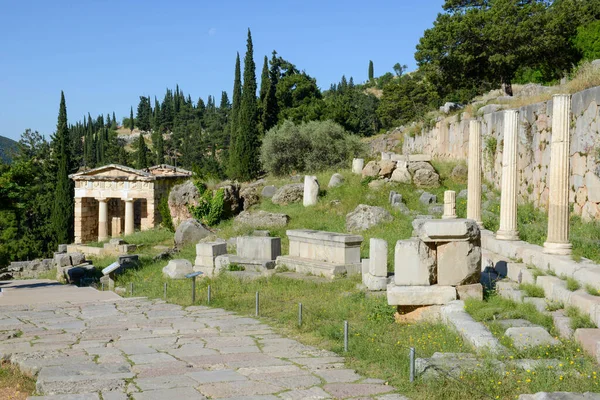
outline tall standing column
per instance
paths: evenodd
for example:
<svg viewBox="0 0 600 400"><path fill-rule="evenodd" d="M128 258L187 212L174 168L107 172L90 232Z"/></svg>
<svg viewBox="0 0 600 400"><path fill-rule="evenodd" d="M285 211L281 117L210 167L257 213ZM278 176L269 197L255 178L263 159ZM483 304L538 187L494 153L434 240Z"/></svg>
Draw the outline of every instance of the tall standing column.
<svg viewBox="0 0 600 400"><path fill-rule="evenodd" d="M79 244L83 243L83 199L79 197L76 197L74 207L74 243Z"/></svg>
<svg viewBox="0 0 600 400"><path fill-rule="evenodd" d="M553 102L551 154L549 177L548 231L547 240L544 244L544 253L566 255L571 254L572 246L569 242L569 185L570 163L570 135L569 131L570 123L571 95L553 95Z"/></svg>
<svg viewBox="0 0 600 400"><path fill-rule="evenodd" d="M500 226L495 238L502 240L519 240L519 235L517 229L517 156L518 149L517 147L518 121L518 110L507 110L504 114L504 140L502 166L501 191Z"/></svg>
<svg viewBox="0 0 600 400"><path fill-rule="evenodd" d="M108 239L108 215L107 198L98 198L98 208L99 212L98 217L98 242Z"/></svg>
<svg viewBox="0 0 600 400"><path fill-rule="evenodd" d="M481 149L481 122L476 120L471 120L469 124L469 139L468 162L468 184L467 207L467 219L473 219L481 227L483 226L482 217L482 182Z"/></svg>
<svg viewBox="0 0 600 400"><path fill-rule="evenodd" d="M129 235L134 233L134 200L132 199L126 199L125 202L125 235Z"/></svg>

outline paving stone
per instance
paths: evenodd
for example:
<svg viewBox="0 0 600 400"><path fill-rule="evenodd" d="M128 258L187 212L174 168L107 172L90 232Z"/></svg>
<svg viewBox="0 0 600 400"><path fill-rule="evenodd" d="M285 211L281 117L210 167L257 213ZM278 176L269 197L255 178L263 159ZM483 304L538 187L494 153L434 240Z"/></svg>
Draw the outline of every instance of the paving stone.
<svg viewBox="0 0 600 400"><path fill-rule="evenodd" d="M329 393L335 398L342 398L364 396L371 396L390 392L394 390L394 388L389 386L373 384L359 384L337 383L323 385L324 390Z"/></svg>
<svg viewBox="0 0 600 400"><path fill-rule="evenodd" d="M103 400L128 400L128 396L125 393L117 391L112 391L110 392L104 391L102 392L101 392Z"/></svg>
<svg viewBox="0 0 600 400"><path fill-rule="evenodd" d="M503 326L503 327L507 329L513 327L534 327L539 326L527 320L523 319L507 319L505 320L497 320L496 322Z"/></svg>
<svg viewBox="0 0 600 400"><path fill-rule="evenodd" d="M173 357L164 353L153 353L149 354L142 354L132 355L128 358L135 364L144 364L161 363L175 361L177 360Z"/></svg>
<svg viewBox="0 0 600 400"><path fill-rule="evenodd" d="M235 396L250 395L260 395L277 393L283 390L284 388L262 382L246 381L236 381L234 382L224 382L199 385L198 390L205 396L212 398L223 398Z"/></svg>
<svg viewBox="0 0 600 400"><path fill-rule="evenodd" d="M284 392L279 395L280 398L286 400L302 400L309 399L313 400L322 399L329 399L332 397L320 387L311 387L313 388L302 390L295 390Z"/></svg>
<svg viewBox="0 0 600 400"><path fill-rule="evenodd" d="M554 338L542 327L515 327L506 329L505 335L513 340L513 344L516 348L521 350L537 346L544 346L549 345L553 346L561 344L559 343L561 342Z"/></svg>
<svg viewBox="0 0 600 400"><path fill-rule="evenodd" d="M131 397L135 400L161 400L170 399L175 400L175 399L198 400L205 400L206 398L193 388L187 387L189 388L178 388L168 389L154 390L146 391L138 393L133 393Z"/></svg>
<svg viewBox="0 0 600 400"><path fill-rule="evenodd" d="M67 394L61 395L39 396L31 396L27 398L28 400L32 399L39 400L100 400L99 394L95 393L88 393L84 394ZM105 400L111 400L106 398L105 398Z"/></svg>
<svg viewBox="0 0 600 400"><path fill-rule="evenodd" d="M134 381L137 387L143 391L165 389L170 389L180 387L192 387L196 386L196 381L186 376L176 375L170 376L165 376L146 378L139 378Z"/></svg>
<svg viewBox="0 0 600 400"><path fill-rule="evenodd" d="M322 370L315 373L319 376L327 383L331 383L354 382L362 378L361 376L355 373L355 371L347 369L335 369L331 370Z"/></svg>
<svg viewBox="0 0 600 400"><path fill-rule="evenodd" d="M243 375L235 371L231 370L220 370L216 371L201 371L189 373L186 375L191 378L197 382L203 384L207 383L222 382L244 381L248 379Z"/></svg>

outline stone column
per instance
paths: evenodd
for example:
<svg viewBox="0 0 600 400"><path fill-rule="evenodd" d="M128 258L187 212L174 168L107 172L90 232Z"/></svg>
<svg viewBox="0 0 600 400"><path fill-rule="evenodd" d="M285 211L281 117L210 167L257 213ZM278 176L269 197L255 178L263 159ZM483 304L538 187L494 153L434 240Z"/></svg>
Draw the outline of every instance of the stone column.
<svg viewBox="0 0 600 400"><path fill-rule="evenodd" d="M364 167L364 159L360 158L354 158L352 164L352 172L355 174L362 174L362 171Z"/></svg>
<svg viewBox="0 0 600 400"><path fill-rule="evenodd" d="M98 208L99 212L98 217L98 242L108 239L108 207L106 198L98 198Z"/></svg>
<svg viewBox="0 0 600 400"><path fill-rule="evenodd" d="M304 183L303 203L304 207L316 205L318 197L319 189L319 184L316 176L305 176Z"/></svg>
<svg viewBox="0 0 600 400"><path fill-rule="evenodd" d="M471 120L469 126L469 139L468 162L468 184L467 207L467 219L473 219L481 227L483 226L481 209L482 205L482 182L481 174L482 176L481 157L482 153L481 144L481 122L476 120Z"/></svg>
<svg viewBox="0 0 600 400"><path fill-rule="evenodd" d="M74 206L74 243L79 244L83 243L82 237L83 231L83 198L76 197Z"/></svg>
<svg viewBox="0 0 600 400"><path fill-rule="evenodd" d="M500 240L519 240L519 235L517 229L517 153L518 117L519 115L517 110L508 110L504 112L504 139L502 165L501 190L500 223L496 238Z"/></svg>
<svg viewBox="0 0 600 400"><path fill-rule="evenodd" d="M572 246L569 242L569 203L570 147L570 125L571 95L553 95L551 154L549 177L548 235L547 240L544 244L544 252L550 254L567 255L571 254Z"/></svg>
<svg viewBox="0 0 600 400"><path fill-rule="evenodd" d="M442 219L457 219L456 210L456 192L454 191L448 190L444 192L444 209Z"/></svg>
<svg viewBox="0 0 600 400"><path fill-rule="evenodd" d="M124 234L129 235L134 233L134 199L129 198L125 200L125 230Z"/></svg>

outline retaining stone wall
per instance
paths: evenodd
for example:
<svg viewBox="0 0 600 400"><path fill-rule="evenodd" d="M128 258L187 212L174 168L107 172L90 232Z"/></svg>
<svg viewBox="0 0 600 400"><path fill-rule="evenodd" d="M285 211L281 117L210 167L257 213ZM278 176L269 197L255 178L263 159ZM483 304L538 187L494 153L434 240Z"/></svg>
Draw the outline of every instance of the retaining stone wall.
<svg viewBox="0 0 600 400"><path fill-rule="evenodd" d="M573 212L587 221L600 219L600 86L574 94L572 98L572 111L570 152L571 158L570 201L573 205ZM547 209L548 199L548 176L550 161L550 146L552 131L552 101L529 105L519 108L518 164L519 168L519 202L531 202L537 207ZM469 119L472 117L467 112L439 120L435 127L414 137L404 134L403 154L428 154L434 157L459 160L466 160L468 155ZM501 180L501 163L502 157L504 113L500 111L476 117L482 122L482 146L484 178L499 188Z"/></svg>

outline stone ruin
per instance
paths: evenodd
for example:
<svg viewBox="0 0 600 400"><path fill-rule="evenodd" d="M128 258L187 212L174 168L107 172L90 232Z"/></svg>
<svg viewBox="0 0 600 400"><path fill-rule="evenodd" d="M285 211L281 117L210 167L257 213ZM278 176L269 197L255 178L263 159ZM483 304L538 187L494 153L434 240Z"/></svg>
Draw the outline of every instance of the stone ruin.
<svg viewBox="0 0 600 400"><path fill-rule="evenodd" d="M386 152L381 152L381 161L369 161L359 172L359 167L364 164L364 159L354 159L352 169L355 174L361 174L363 178L369 177L382 180L385 182L393 182L409 184L412 183L421 188L436 187L440 186L440 179L439 175L431 164L431 156L419 154L415 155L402 155ZM378 181L371 182L371 187L378 187Z"/></svg>
<svg viewBox="0 0 600 400"><path fill-rule="evenodd" d="M360 248L363 240L363 236L357 235L302 229L296 230L287 230L286 233L289 239L289 255L277 257L276 263L278 269L289 269L301 273L308 273L318 276L322 276L330 278L360 273L361 269Z"/></svg>
<svg viewBox="0 0 600 400"><path fill-rule="evenodd" d="M395 272L393 282L387 286L387 298L390 305L415 307L446 304L454 300L471 296L482 297L483 290L480 283L481 271L481 241L479 228L475 221L463 219L424 220L418 219L413 221L413 238L398 241L395 248Z"/></svg>

